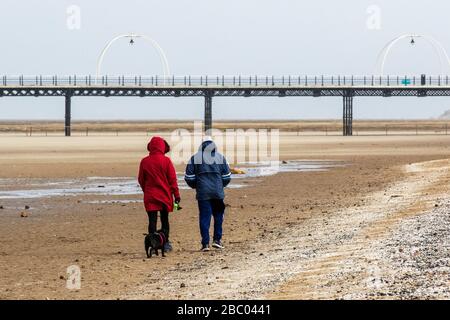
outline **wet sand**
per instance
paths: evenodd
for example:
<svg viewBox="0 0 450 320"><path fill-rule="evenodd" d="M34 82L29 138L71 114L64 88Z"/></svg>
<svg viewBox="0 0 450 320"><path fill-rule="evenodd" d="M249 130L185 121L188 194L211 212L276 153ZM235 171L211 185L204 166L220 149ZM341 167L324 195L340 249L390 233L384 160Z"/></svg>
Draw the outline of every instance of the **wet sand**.
<svg viewBox="0 0 450 320"><path fill-rule="evenodd" d="M426 252L430 251L421 237L445 234L450 226L436 230L434 224L427 224L428 232L416 235L416 240L400 236L416 224L415 219L431 220L426 216L436 214L434 205L444 206L448 188L448 161L427 162L433 160L450 158L450 137L300 137L290 136L281 138L280 159L285 160L308 159L344 161L350 165L323 172L292 172L254 179L251 187L227 190L227 209L224 231L225 250L200 254L197 213L193 190L182 190L182 211L171 214L171 238L176 249L165 258L144 259L143 234L147 227L147 218L138 196L113 196L114 200L125 199L137 202L101 202L112 198L98 195L83 195L30 199L0 199L0 261L0 299L77 299L244 298L400 298L448 298L448 265L445 260L446 250L428 255L427 259L441 258L442 269L416 267L413 246L422 241ZM138 162L145 153L146 137L0 137L0 178L76 178L97 176L112 177L128 177L136 175ZM66 290L66 268L71 265L79 265L82 273L82 290ZM405 269L401 259L410 260L409 269ZM426 281L429 271L435 280ZM386 273L389 266L397 272ZM441 214L440 222L449 223ZM375 279L375 285L370 284L369 278ZM23 210L28 217L19 217ZM32 209L24 210L26 204Z"/></svg>

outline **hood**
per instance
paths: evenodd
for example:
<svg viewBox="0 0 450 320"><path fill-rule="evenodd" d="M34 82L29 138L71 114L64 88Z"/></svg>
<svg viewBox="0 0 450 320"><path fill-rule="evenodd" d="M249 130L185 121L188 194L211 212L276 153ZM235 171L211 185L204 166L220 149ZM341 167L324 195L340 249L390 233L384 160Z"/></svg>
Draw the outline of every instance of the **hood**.
<svg viewBox="0 0 450 320"><path fill-rule="evenodd" d="M166 154L166 153L170 152L170 146L167 142L167 141L163 139L165 144L165 149L164 153Z"/></svg>
<svg viewBox="0 0 450 320"><path fill-rule="evenodd" d="M213 140L207 140L203 142L202 143L199 148L199 151L204 152L205 150L205 149L213 154L216 152L216 148L217 148Z"/></svg>
<svg viewBox="0 0 450 320"><path fill-rule="evenodd" d="M200 164L204 163L209 164L218 163L222 163L222 158L221 154L217 152L217 147L215 143L211 140L207 140L201 143L198 151L194 156L194 164Z"/></svg>
<svg viewBox="0 0 450 320"><path fill-rule="evenodd" d="M147 150L152 154L158 154L156 153L164 154L170 151L170 147L168 143L162 138L157 136L154 136L150 141L147 146Z"/></svg>

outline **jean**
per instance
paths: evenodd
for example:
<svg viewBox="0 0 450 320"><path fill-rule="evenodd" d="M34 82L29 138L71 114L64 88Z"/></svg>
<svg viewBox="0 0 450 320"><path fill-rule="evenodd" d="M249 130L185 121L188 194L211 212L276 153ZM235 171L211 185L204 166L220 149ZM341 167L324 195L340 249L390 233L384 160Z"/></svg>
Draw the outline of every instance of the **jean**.
<svg viewBox="0 0 450 320"><path fill-rule="evenodd" d="M210 230L211 217L215 218L214 219L214 230L213 241L221 241L223 232L222 227L224 216L225 205L222 199L213 199L209 200L198 200L199 214L199 221L200 229L202 240L202 245L208 245L210 241L209 228Z"/></svg>

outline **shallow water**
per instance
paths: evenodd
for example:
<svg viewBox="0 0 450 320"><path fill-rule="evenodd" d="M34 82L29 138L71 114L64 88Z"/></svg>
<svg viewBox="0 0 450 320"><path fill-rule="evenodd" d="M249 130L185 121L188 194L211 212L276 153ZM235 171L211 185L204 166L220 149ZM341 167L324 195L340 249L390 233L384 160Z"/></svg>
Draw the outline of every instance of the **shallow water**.
<svg viewBox="0 0 450 320"><path fill-rule="evenodd" d="M0 199L22 199L45 198L60 196L95 195L117 196L124 195L140 195L142 192L135 178L131 177L86 177L88 178L68 179L28 179L24 178L10 179L0 179ZM283 163L279 162L270 164L244 164L242 169L246 174L236 174L232 176L232 181L229 186L231 188L241 188L251 186L251 179L254 178L274 175L281 172L312 171L318 171L327 170L333 167L342 165L342 163L326 161L290 161ZM183 173L178 173L178 181L180 189L189 189L183 179ZM246 179L250 179L248 184ZM125 201L133 201L131 200L122 200Z"/></svg>
<svg viewBox="0 0 450 320"><path fill-rule="evenodd" d="M317 171L322 171L326 170L342 165L342 163L334 161L312 161L292 160L294 161L281 162L277 162L269 164L248 163L241 167L236 167L236 169L242 169L246 174L241 174L233 175L233 178L239 178L237 179L246 178L251 178L269 176L284 172L295 172L300 171L304 172Z"/></svg>

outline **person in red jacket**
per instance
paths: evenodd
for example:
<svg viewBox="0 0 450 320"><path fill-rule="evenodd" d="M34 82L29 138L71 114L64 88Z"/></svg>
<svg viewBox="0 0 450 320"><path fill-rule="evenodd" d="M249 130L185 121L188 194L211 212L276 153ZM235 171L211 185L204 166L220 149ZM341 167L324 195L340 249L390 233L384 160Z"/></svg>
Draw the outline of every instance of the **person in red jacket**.
<svg viewBox="0 0 450 320"><path fill-rule="evenodd" d="M180 203L180 197L176 173L175 169L170 158L164 155L170 151L170 146L165 140L156 136L151 139L147 146L149 155L141 160L139 171L138 181L144 193L144 204L149 218L148 233L151 234L157 231L157 216L159 211L162 228L167 238L166 251L173 250L169 240L169 212L173 212L174 203Z"/></svg>

